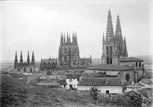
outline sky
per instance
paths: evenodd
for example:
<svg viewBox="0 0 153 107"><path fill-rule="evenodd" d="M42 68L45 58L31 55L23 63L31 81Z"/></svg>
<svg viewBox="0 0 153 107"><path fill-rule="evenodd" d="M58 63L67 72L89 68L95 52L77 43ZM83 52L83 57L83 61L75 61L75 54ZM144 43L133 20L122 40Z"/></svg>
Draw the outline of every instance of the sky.
<svg viewBox="0 0 153 107"><path fill-rule="evenodd" d="M29 51L31 57L33 50L35 54L36 61L40 61L42 57L43 58L47 58L51 57L58 58L58 50L60 42L60 36L61 32L67 33L68 31L71 35L73 32L77 32L78 43L80 51L80 57L90 57L90 55L94 58L100 58L102 54L102 37L103 33L106 33L107 17L109 8L111 11L114 30L115 30L116 24L117 15L119 14L121 23L122 33L126 38L128 52L129 56L151 55L151 46L151 34L153 34L151 30L151 19L153 16L151 13L151 0L2 0L0 4L0 57L1 61L14 61L15 51L17 51L18 55L18 60L22 49L23 57L24 61L28 60L27 59L27 52Z"/></svg>

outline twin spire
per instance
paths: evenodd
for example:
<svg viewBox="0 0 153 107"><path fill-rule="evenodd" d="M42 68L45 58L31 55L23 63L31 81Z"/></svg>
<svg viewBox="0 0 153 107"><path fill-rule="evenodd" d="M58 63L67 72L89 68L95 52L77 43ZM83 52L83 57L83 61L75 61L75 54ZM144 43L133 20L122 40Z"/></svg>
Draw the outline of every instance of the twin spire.
<svg viewBox="0 0 153 107"><path fill-rule="evenodd" d="M119 15L117 15L116 28L115 35L114 33L112 20L111 11L110 10L108 11L107 22L106 37L106 41L110 41L114 42L114 45L116 45L118 50L118 54L122 56L127 57L128 56L126 43L126 39L124 36L124 40L123 40L121 27ZM103 35L103 44L105 42L104 33Z"/></svg>
<svg viewBox="0 0 153 107"><path fill-rule="evenodd" d="M32 52L32 56L31 63L35 63L35 59L34 52ZM20 53L20 63L23 63L23 59L22 50ZM28 50L27 59L27 63L29 64L30 63L30 59L29 52ZM18 63L17 51L16 50L15 57L15 61L14 59L15 63Z"/></svg>
<svg viewBox="0 0 153 107"><path fill-rule="evenodd" d="M74 33L73 31L72 36L72 40L69 33L67 31L67 34L63 33L61 33L61 37L60 44L61 45L71 44L78 45L77 38L77 33Z"/></svg>

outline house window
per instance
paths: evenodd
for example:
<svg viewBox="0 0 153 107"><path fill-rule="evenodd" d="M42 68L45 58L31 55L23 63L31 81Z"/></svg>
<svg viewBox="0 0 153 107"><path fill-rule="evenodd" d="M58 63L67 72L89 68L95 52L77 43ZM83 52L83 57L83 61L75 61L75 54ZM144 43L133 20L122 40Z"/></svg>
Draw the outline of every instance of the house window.
<svg viewBox="0 0 153 107"><path fill-rule="evenodd" d="M106 90L106 94L109 94L109 90Z"/></svg>
<svg viewBox="0 0 153 107"><path fill-rule="evenodd" d="M130 75L128 74L126 74L126 81L128 82L130 79Z"/></svg>
<svg viewBox="0 0 153 107"><path fill-rule="evenodd" d="M69 84L69 88L72 89L73 89L72 83L70 86Z"/></svg>

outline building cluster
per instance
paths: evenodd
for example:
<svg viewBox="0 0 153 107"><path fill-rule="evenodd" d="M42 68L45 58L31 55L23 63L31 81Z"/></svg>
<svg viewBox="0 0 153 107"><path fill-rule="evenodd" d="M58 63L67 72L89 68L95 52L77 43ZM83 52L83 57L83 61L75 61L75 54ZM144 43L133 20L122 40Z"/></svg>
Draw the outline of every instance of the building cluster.
<svg viewBox="0 0 153 107"><path fill-rule="evenodd" d="M136 83L141 80L142 76L143 76L144 72L143 60L136 58L132 57L128 57L128 53L127 48L125 36L123 40L120 22L119 15L117 17L116 27L116 31L114 35L114 32L112 23L112 19L110 10L108 11L107 22L107 27L105 36L105 38L103 34L103 41L102 48L103 46L102 53L102 64L98 65L94 65L84 68L84 73L80 74L82 75L75 74L71 74L71 76L66 74L66 85L62 84L68 89L86 90L90 90L93 86L97 87L100 92L105 93L123 93L125 89L123 86L131 84Z"/></svg>
<svg viewBox="0 0 153 107"><path fill-rule="evenodd" d="M80 70L80 69L85 72L82 73L65 73L65 79L59 81L65 81L63 82L59 82L61 86L62 86L68 89L86 90L90 90L92 86L96 86L100 92L105 93L123 93L124 91L124 86L129 84L136 83L141 80L142 77L144 73L143 60L132 57L128 57L128 53L127 48L125 36L123 40L120 22L119 15L117 17L116 27L116 31L114 35L111 13L109 9L108 13L107 20L107 28L106 33L103 37L103 41L102 46L103 44L102 55L102 64L98 65L92 65L92 59L91 57L87 58L80 58L79 45L78 47L77 33L72 33L72 37L68 32L67 34L63 33L61 33L60 43L58 55L58 58L41 59L39 70L43 72L45 70L50 71L48 70L52 70L56 71L61 70L64 72L64 70ZM24 73L26 71L25 69L29 68L31 72L33 70L35 66L34 56L34 52L32 55L32 61L30 62L29 56L29 52L28 54L26 63L23 63L22 54L22 52L20 58L20 63L18 63L17 58L17 53L15 57L14 68L18 70L23 69Z"/></svg>
<svg viewBox="0 0 153 107"><path fill-rule="evenodd" d="M75 68L82 67L90 66L92 64L92 60L91 56L88 58L80 58L79 45L78 47L77 33L72 33L72 39L69 33L65 34L66 33L61 33L60 43L58 55L58 58L41 59L40 68L40 70L44 70L44 71L48 70L52 70L50 71L57 69L71 69Z"/></svg>

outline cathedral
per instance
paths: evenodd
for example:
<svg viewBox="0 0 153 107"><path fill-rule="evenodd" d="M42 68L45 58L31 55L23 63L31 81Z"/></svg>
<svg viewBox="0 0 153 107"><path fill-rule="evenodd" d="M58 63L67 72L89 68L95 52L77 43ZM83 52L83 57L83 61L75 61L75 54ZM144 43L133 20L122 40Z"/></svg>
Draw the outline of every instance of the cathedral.
<svg viewBox="0 0 153 107"><path fill-rule="evenodd" d="M144 69L143 60L133 57L128 57L127 45L126 44L126 40L125 36L123 39L122 33L120 21L119 15L117 15L116 27L115 34L114 33L113 25L112 21L111 12L109 9L107 19L107 23L106 34L103 34L102 52L102 64L98 70L110 71L110 68L112 71L116 71L114 70L121 72L118 74L122 74L120 76L122 80L122 81L126 82L130 82L126 80L128 80L129 77L131 80L131 82L137 82L142 78L144 71ZM122 68L124 69L120 69L120 67ZM96 70L98 68L97 66ZM127 68L130 67L130 69ZM124 72L121 71L123 70Z"/></svg>
<svg viewBox="0 0 153 107"><path fill-rule="evenodd" d="M17 51L15 54L14 67L15 70L21 72L30 72L31 73L35 71L35 61L34 52L32 52L32 58L30 63L30 58L29 53L28 51L27 58L27 62L23 62L23 60L22 51L21 51L20 55L20 59L18 62Z"/></svg>
<svg viewBox="0 0 153 107"><path fill-rule="evenodd" d="M80 56L78 44L77 39L77 34L75 33L73 33L72 37L72 41L69 34L67 32L67 39L65 38L65 34L62 33L61 36L60 44L59 49L59 56L58 58L60 67L61 66L70 66L68 67L72 66L76 66L79 65L79 60Z"/></svg>
<svg viewBox="0 0 153 107"><path fill-rule="evenodd" d="M67 33L67 36L65 33L61 33L61 36L59 50L58 58L59 66L62 67L66 67L70 68L71 67L86 66L91 64L92 63L91 58L92 57L88 58L80 58L80 54L79 49L77 38L77 33L73 33L72 36L72 38L71 38L69 33Z"/></svg>
<svg viewBox="0 0 153 107"><path fill-rule="evenodd" d="M118 65L119 63L119 59L122 58L127 58L128 56L126 41L126 40L125 36L123 40L122 32L121 28L119 15L117 16L116 27L115 34L114 32L112 20L111 13L110 9L108 12L107 21L107 25L106 34L103 34L103 38L102 51L102 64L113 64Z"/></svg>

